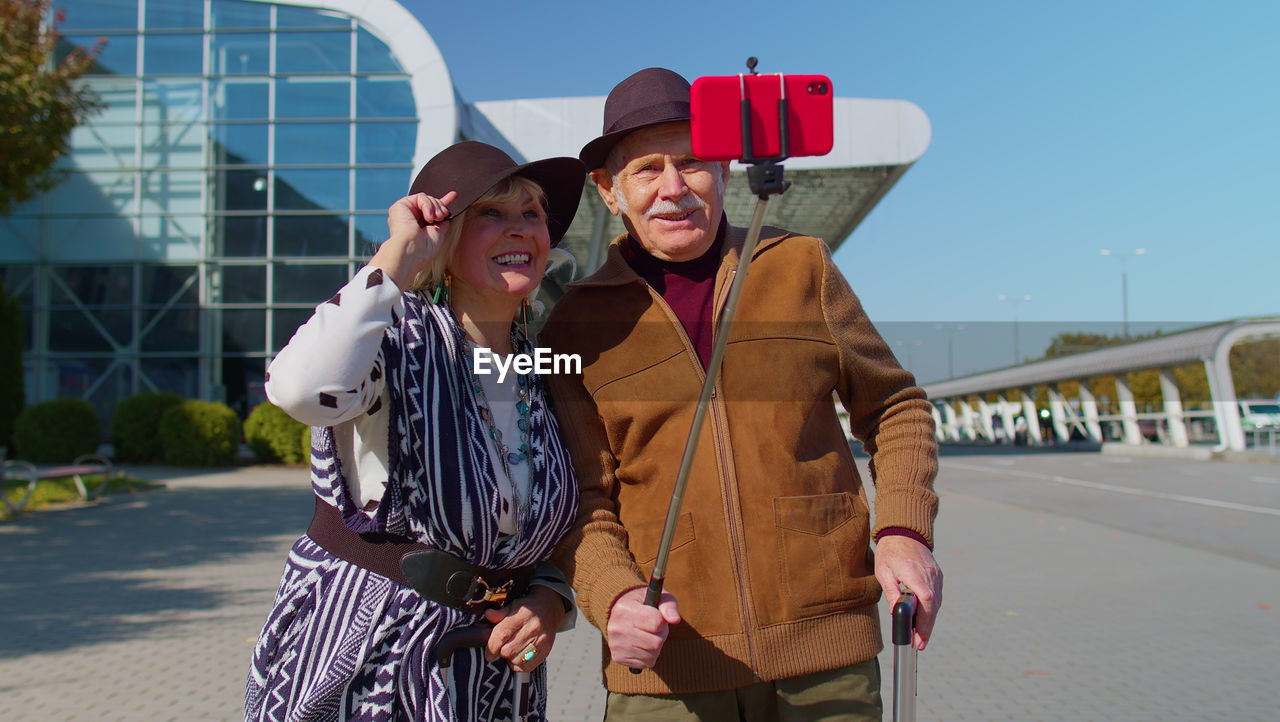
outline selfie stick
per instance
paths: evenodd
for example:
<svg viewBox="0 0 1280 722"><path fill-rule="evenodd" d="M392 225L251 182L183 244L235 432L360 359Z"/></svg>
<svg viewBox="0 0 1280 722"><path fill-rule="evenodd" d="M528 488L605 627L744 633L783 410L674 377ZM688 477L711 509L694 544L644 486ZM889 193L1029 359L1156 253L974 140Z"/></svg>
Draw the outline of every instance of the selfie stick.
<svg viewBox="0 0 1280 722"><path fill-rule="evenodd" d="M783 91L778 104L781 143L778 157L757 158L752 151L750 106L745 87L745 76L740 74L741 88L741 116L743 143L743 163L751 164L747 172L750 190L758 197L739 263L720 321L713 348L677 476L644 603L657 609L666 573L667 561L700 434L718 377L727 344L728 333L747 274L749 264L760 236L769 196L784 193L791 184L784 180L784 169L780 162L788 157L789 145L787 135L787 103L783 74L777 74ZM748 68L754 76L757 59L751 56L747 61ZM631 668L632 674L639 674L641 669Z"/></svg>

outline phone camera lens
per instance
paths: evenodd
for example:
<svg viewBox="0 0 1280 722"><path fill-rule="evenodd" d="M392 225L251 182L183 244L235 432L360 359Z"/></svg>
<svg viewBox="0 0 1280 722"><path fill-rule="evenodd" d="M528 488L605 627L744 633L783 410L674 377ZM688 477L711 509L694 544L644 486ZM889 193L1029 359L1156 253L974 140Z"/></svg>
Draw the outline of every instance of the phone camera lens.
<svg viewBox="0 0 1280 722"><path fill-rule="evenodd" d="M822 95L827 94L828 88L826 82L816 81L809 84L808 89L809 94Z"/></svg>

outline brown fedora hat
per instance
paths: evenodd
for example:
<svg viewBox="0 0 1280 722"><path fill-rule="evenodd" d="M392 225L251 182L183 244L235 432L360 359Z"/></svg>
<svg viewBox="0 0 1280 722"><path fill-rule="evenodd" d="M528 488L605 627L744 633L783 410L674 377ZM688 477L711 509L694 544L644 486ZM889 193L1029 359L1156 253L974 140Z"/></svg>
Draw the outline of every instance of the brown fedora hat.
<svg viewBox="0 0 1280 722"><path fill-rule="evenodd" d="M586 144L578 156L589 171L603 166L610 150L628 134L639 129L665 123L690 120L690 83L674 71L655 67L638 71L615 86L606 99L602 135Z"/></svg>
<svg viewBox="0 0 1280 722"><path fill-rule="evenodd" d="M439 198L451 191L457 192L457 198L448 205L451 219L457 217L494 185L511 176L526 177L541 186L547 197L547 223L552 245L557 244L565 234L576 213L585 180L585 169L579 160L569 157L555 157L519 165L499 148L478 141L463 141L447 147L429 160L419 172L410 187L409 194L424 193Z"/></svg>

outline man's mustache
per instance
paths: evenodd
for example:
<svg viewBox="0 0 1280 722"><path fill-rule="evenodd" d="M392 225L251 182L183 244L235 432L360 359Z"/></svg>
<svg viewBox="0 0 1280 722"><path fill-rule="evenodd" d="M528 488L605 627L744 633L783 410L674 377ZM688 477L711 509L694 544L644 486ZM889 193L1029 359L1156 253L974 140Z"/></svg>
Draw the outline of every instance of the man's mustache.
<svg viewBox="0 0 1280 722"><path fill-rule="evenodd" d="M708 206L703 200L694 194L691 193L681 197L677 202L666 199L656 199L646 211L645 216L647 220L659 215L668 215L704 209Z"/></svg>

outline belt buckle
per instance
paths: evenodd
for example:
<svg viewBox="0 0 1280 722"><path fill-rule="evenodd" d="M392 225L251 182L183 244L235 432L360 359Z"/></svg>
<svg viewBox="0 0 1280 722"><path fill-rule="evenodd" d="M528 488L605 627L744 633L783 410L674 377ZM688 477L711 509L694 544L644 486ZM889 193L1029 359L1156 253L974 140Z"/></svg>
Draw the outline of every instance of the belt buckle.
<svg viewBox="0 0 1280 722"><path fill-rule="evenodd" d="M510 594L515 580L511 579L499 587L491 587L483 578L476 576L473 580L465 604L469 607L483 606L491 603L499 607L503 605ZM483 593L480 593L480 588L483 588Z"/></svg>

